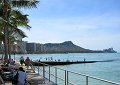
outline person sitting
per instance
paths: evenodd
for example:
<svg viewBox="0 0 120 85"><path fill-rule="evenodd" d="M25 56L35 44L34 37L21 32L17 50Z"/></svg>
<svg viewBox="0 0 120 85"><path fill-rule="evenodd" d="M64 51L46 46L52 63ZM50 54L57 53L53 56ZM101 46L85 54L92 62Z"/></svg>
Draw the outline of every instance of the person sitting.
<svg viewBox="0 0 120 85"><path fill-rule="evenodd" d="M2 66L0 66L0 75L2 78L3 80L5 78L3 74L4 72Z"/></svg>
<svg viewBox="0 0 120 85"><path fill-rule="evenodd" d="M5 65L7 67L9 67L10 61L9 59L4 62L6 62Z"/></svg>
<svg viewBox="0 0 120 85"><path fill-rule="evenodd" d="M12 65L16 64L15 63L15 62L12 58L9 64Z"/></svg>
<svg viewBox="0 0 120 85"><path fill-rule="evenodd" d="M25 70L24 72L23 67L19 67L18 76L18 85L25 85L26 80L27 76Z"/></svg>
<svg viewBox="0 0 120 85"><path fill-rule="evenodd" d="M17 85L18 81L18 69L16 68L15 67L12 71L12 85Z"/></svg>

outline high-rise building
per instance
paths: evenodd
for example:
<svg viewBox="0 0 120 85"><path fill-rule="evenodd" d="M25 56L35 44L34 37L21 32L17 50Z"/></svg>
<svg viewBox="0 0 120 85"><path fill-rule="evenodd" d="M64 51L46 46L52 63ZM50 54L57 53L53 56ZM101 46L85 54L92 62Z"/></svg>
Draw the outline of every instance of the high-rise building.
<svg viewBox="0 0 120 85"><path fill-rule="evenodd" d="M39 53L41 52L41 44L40 43L36 43L36 52Z"/></svg>
<svg viewBox="0 0 120 85"><path fill-rule="evenodd" d="M20 41L18 42L17 43L17 44L20 49L18 50L22 53L27 53L26 49L27 41Z"/></svg>
<svg viewBox="0 0 120 85"><path fill-rule="evenodd" d="M35 53L36 51L36 43L26 43L26 51L29 53Z"/></svg>

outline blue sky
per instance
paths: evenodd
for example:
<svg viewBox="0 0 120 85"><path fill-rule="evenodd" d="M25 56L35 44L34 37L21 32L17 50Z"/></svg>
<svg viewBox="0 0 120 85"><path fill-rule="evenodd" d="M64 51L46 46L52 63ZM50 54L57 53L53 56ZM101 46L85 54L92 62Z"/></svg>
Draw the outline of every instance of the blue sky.
<svg viewBox="0 0 120 85"><path fill-rule="evenodd" d="M36 10L35 8L33 9L26 10L23 12L29 14L30 23L28 24L32 27L30 31L24 30L26 33L28 37L23 39L24 40L30 42L47 43L60 43L66 41L71 41L75 44L84 48L86 48L94 50L99 50L107 48L112 47L116 50L120 52L120 27L120 0L40 0L40 4L38 6Z"/></svg>

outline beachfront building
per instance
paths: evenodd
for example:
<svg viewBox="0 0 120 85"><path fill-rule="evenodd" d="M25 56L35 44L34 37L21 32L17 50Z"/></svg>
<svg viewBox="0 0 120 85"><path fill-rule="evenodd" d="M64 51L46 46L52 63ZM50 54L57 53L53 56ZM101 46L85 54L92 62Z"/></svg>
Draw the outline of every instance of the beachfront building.
<svg viewBox="0 0 120 85"><path fill-rule="evenodd" d="M41 44L41 53L44 53L45 51L45 49L44 44Z"/></svg>
<svg viewBox="0 0 120 85"><path fill-rule="evenodd" d="M44 45L39 43L37 43L36 46L36 53L44 53Z"/></svg>
<svg viewBox="0 0 120 85"><path fill-rule="evenodd" d="M42 45L43 44L37 43L36 44L36 53L41 53L42 51L42 47L41 49Z"/></svg>
<svg viewBox="0 0 120 85"><path fill-rule="evenodd" d="M26 49L27 41L21 41L17 42L17 44L18 45L20 49L19 48L20 53L27 53Z"/></svg>
<svg viewBox="0 0 120 85"><path fill-rule="evenodd" d="M12 53L19 53L20 51L20 47L16 44L9 44L10 49ZM2 53L4 49L4 44L0 43L0 53Z"/></svg>
<svg viewBox="0 0 120 85"><path fill-rule="evenodd" d="M26 43L26 49L27 53L35 53L36 51L36 43Z"/></svg>
<svg viewBox="0 0 120 85"><path fill-rule="evenodd" d="M109 48L107 49L103 49L103 52L110 53L116 53L116 52L113 48Z"/></svg>
<svg viewBox="0 0 120 85"><path fill-rule="evenodd" d="M12 44L14 45L10 45L11 51L11 52L15 53L18 52L17 44Z"/></svg>

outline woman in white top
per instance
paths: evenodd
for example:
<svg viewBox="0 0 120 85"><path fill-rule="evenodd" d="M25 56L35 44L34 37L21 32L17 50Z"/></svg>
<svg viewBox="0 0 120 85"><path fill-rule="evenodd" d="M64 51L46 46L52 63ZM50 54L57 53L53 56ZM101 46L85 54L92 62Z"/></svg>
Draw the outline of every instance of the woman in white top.
<svg viewBox="0 0 120 85"><path fill-rule="evenodd" d="M21 66L20 68L19 66L18 77L18 85L25 85L26 77L26 73Z"/></svg>

